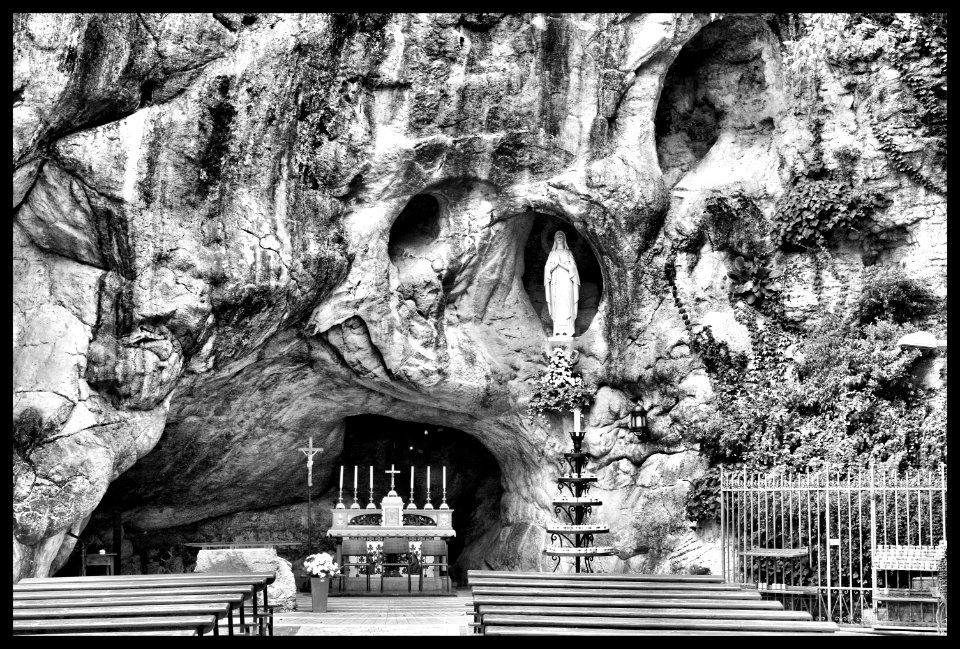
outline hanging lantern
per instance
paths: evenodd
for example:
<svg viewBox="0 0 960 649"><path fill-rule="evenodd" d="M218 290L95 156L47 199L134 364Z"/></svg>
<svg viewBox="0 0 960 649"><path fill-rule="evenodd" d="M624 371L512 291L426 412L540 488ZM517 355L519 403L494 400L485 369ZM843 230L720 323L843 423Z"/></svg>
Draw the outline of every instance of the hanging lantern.
<svg viewBox="0 0 960 649"><path fill-rule="evenodd" d="M630 432L634 433L641 436L647 433L647 413L639 401L635 405L630 414L630 419L629 428Z"/></svg>

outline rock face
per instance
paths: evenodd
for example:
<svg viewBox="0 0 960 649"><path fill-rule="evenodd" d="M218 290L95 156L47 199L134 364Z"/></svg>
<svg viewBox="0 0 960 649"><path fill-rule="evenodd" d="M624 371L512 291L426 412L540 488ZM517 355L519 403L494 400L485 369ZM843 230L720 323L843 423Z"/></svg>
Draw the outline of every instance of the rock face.
<svg viewBox="0 0 960 649"><path fill-rule="evenodd" d="M687 485L704 467L691 432L712 407L711 387L670 298L662 268L679 253L676 284L694 319L740 350L750 345L729 304L724 254L695 238L708 196L736 191L753 199L768 220L787 175L811 153L810 124L816 112L829 165L842 145L857 148L850 174L890 198L880 223L906 236L880 253L880 262L901 262L945 294L946 200L890 168L866 125L872 114L891 128L902 124L903 91L879 58L824 73L819 97L794 97L771 16L698 14L448 14L27 14L14 17L14 422L40 414L45 426L14 457L14 578L52 573L66 561L74 541L114 480L109 498L128 525L153 531L302 501L302 456L295 450L312 434L324 449L313 468L319 496L339 462L346 418L370 413L457 428L477 438L499 463L503 479L498 524L463 550L463 565L538 568L564 436L556 419L534 419L524 413L547 337L529 239L571 227L598 269L578 320L579 367L588 383L601 386L585 424L605 520L618 553L601 570L664 569L672 551L692 552L682 506ZM800 321L812 314L812 257L796 253L787 311ZM841 250L823 276L821 299L832 300L843 284L857 285L862 256ZM641 442L625 431L631 395L641 393L649 410L651 438ZM886 89L855 100L850 85Z"/></svg>
<svg viewBox="0 0 960 649"><path fill-rule="evenodd" d="M263 573L274 572L276 576L274 583L267 586L268 602L284 611L297 610L296 596L297 592L294 576L290 562L278 556L275 549L203 549L198 553L195 572L201 572L237 574Z"/></svg>

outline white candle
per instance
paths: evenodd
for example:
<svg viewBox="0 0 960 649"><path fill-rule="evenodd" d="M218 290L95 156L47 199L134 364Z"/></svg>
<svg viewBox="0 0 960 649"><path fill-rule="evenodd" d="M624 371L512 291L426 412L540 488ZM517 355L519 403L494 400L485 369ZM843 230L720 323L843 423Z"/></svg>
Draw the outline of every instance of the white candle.
<svg viewBox="0 0 960 649"><path fill-rule="evenodd" d="M580 432L580 421L581 413L579 409L575 409L573 412L574 416L574 432Z"/></svg>
<svg viewBox="0 0 960 649"><path fill-rule="evenodd" d="M370 490L372 493L373 485L373 468L371 464L370 469L369 476L370 476L369 480L370 484Z"/></svg>
<svg viewBox="0 0 960 649"><path fill-rule="evenodd" d="M340 468L339 487L341 491L343 487L343 465L342 464Z"/></svg>
<svg viewBox="0 0 960 649"><path fill-rule="evenodd" d="M446 468L444 465L442 468L442 484L444 491L446 487Z"/></svg>
<svg viewBox="0 0 960 649"><path fill-rule="evenodd" d="M354 485L354 489L355 493L357 491L358 479L358 467L359 466L355 465Z"/></svg>
<svg viewBox="0 0 960 649"><path fill-rule="evenodd" d="M427 490L429 493L430 487L430 467L428 464L427 471Z"/></svg>
<svg viewBox="0 0 960 649"><path fill-rule="evenodd" d="M414 468L415 467L411 466L410 481L410 485L412 491L414 488Z"/></svg>

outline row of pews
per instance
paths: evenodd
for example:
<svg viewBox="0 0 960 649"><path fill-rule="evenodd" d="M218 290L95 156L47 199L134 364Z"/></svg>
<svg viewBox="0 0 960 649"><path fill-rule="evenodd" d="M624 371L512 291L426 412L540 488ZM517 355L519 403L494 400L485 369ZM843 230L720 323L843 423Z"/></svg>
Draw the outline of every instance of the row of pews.
<svg viewBox="0 0 960 649"><path fill-rule="evenodd" d="M269 604L267 586L275 581L275 572L251 574L191 573L179 574L26 578L13 586L13 634L90 635L220 635L220 626L225 625L227 635L273 635L273 607Z"/></svg>
<svg viewBox="0 0 960 649"><path fill-rule="evenodd" d="M762 599L758 590L746 590L735 584L724 584L720 576L664 575L657 574L639 575L530 573L470 570L467 575L472 594L473 626L476 632L486 635L762 635L835 633L838 626L832 622L814 622L808 612L784 610L780 602Z"/></svg>

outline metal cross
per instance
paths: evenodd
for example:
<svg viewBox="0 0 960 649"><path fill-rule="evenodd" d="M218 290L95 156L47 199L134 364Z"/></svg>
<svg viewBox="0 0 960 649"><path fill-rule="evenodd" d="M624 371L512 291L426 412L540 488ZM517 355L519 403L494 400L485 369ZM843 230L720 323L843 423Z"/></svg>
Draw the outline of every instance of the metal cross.
<svg viewBox="0 0 960 649"><path fill-rule="evenodd" d="M394 483L394 474L398 474L402 472L395 470L394 471L394 466L392 463L391 468L391 470L386 470L385 473L390 474L391 474L391 491L395 490Z"/></svg>
<svg viewBox="0 0 960 649"><path fill-rule="evenodd" d="M308 443L308 447L300 447L299 450L305 454L307 458L308 482L308 487L312 487L312 478L313 456L317 453L321 452L325 449L321 447L314 448L312 443L313 437L311 436Z"/></svg>

